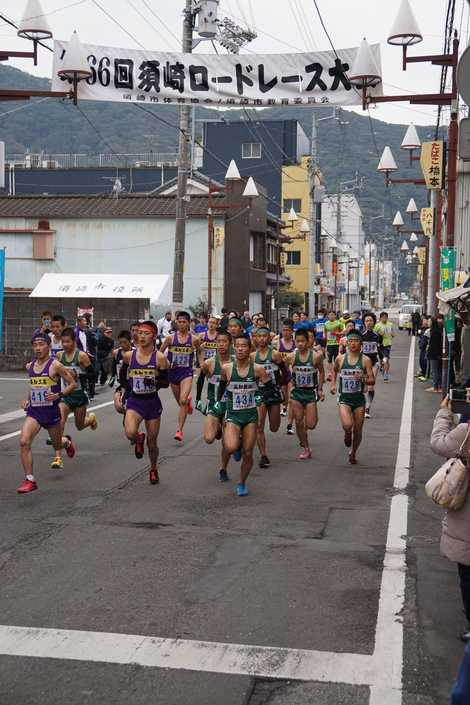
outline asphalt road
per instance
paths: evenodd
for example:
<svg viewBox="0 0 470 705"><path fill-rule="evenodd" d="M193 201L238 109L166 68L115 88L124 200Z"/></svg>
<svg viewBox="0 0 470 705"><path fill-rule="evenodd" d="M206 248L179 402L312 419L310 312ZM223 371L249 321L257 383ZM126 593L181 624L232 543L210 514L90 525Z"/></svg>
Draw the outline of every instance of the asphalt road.
<svg viewBox="0 0 470 705"><path fill-rule="evenodd" d="M238 467L233 461L228 469L232 482L222 486L218 481L218 448L205 446L200 436L203 418L195 412L188 424L183 447L175 443L176 407L169 393L163 393L160 486L149 486L146 460L136 461L105 388L95 399L100 429L75 434L79 452L59 473L49 470L50 452L41 433L33 447L39 490L24 498L14 492L21 479L17 440L22 416L15 413L26 388L21 374L0 376L0 500L2 523L0 542L0 705L304 705L445 705L463 648L456 636L463 624L455 569L438 555L440 511L424 497L422 485L440 461L428 451L429 431L438 400L414 382L414 413L411 427L412 475L406 492L393 490L395 466L403 455L404 401L410 341L401 334L394 345L391 383L379 379L372 419L367 424L357 467L348 464L333 397L320 404L320 423L313 435L314 460L299 462L297 440L285 434L285 420L278 434L267 437L272 467L252 472L249 498L237 498L234 493ZM387 616L387 602L404 570L389 563L395 552L390 499L398 494L409 501L405 603ZM404 642L403 693L395 684L401 684L401 638Z"/></svg>

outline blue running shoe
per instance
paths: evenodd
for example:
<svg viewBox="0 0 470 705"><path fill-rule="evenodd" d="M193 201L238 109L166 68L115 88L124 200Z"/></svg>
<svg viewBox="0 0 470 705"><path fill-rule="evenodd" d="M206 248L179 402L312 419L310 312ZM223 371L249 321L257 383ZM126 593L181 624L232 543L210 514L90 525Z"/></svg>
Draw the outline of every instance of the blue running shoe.
<svg viewBox="0 0 470 705"><path fill-rule="evenodd" d="M240 497L246 496L249 494L245 484L239 483L237 485L237 495Z"/></svg>
<svg viewBox="0 0 470 705"><path fill-rule="evenodd" d="M241 445L233 455L233 457L234 461L239 462L241 461L242 455L242 448Z"/></svg>
<svg viewBox="0 0 470 705"><path fill-rule="evenodd" d="M223 469L219 471L219 478L220 482L227 482L229 481L229 477L227 471Z"/></svg>

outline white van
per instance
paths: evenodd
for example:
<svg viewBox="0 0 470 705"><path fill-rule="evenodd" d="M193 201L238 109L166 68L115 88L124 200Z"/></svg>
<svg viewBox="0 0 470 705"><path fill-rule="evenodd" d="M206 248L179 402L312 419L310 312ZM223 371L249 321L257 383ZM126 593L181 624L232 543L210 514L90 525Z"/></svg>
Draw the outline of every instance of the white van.
<svg viewBox="0 0 470 705"><path fill-rule="evenodd" d="M423 309L422 305L418 304L405 304L400 307L398 326L399 330L407 329L411 327L412 315L417 310L422 316Z"/></svg>

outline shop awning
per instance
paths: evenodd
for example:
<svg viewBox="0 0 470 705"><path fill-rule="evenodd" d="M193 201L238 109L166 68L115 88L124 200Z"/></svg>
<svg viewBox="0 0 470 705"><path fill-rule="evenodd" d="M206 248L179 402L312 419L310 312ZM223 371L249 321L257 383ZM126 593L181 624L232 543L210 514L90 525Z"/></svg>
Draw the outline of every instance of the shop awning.
<svg viewBox="0 0 470 705"><path fill-rule="evenodd" d="M29 297L40 298L84 298L88 300L93 299L146 299L157 305L167 306L171 303L172 289L169 275L133 274L93 274L45 273Z"/></svg>

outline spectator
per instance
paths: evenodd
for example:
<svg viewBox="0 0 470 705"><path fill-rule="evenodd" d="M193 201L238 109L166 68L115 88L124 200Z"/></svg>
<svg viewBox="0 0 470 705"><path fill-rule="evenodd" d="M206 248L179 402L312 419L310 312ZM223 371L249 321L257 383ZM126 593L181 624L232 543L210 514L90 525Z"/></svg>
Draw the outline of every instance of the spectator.
<svg viewBox="0 0 470 705"><path fill-rule="evenodd" d="M464 655L459 671L451 696L451 705L468 705L470 702L470 643L468 643L465 650Z"/></svg>
<svg viewBox="0 0 470 705"><path fill-rule="evenodd" d="M417 310L413 312L412 317L412 335L414 336L418 336L421 322L421 315Z"/></svg>
<svg viewBox="0 0 470 705"><path fill-rule="evenodd" d="M443 520L441 540L441 553L452 562L457 563L461 593L467 624L465 631L461 635L461 639L465 642L470 642L470 498L467 499L463 507L457 511L447 511ZM454 426L454 416L447 396L442 402L435 418L431 436L431 448L437 454L446 458L456 457L468 431L468 421ZM469 699L456 702L469 703Z"/></svg>
<svg viewBox="0 0 470 705"><path fill-rule="evenodd" d="M294 323L293 329L295 333L300 327L301 325L301 317L299 311L295 311L292 315L292 319Z"/></svg>
<svg viewBox="0 0 470 705"><path fill-rule="evenodd" d="M427 349L429 340L429 336L425 335L429 328L430 323L427 317L423 317L418 341L419 349L419 361L420 369L418 375L417 375L420 381L425 381L429 378L428 371Z"/></svg>
<svg viewBox="0 0 470 705"><path fill-rule="evenodd" d="M248 334L250 334L253 328L253 326L249 311L245 311L243 314L242 321L243 327Z"/></svg>
<svg viewBox="0 0 470 705"><path fill-rule="evenodd" d="M172 331L172 311L166 311L165 315L157 321L157 330L158 336L162 342L165 337L167 337Z"/></svg>
<svg viewBox="0 0 470 705"><path fill-rule="evenodd" d="M109 374L109 358L114 346L113 333L112 328L106 326L101 334L97 338L97 377L101 386L105 385Z"/></svg>
<svg viewBox="0 0 470 705"><path fill-rule="evenodd" d="M462 359L462 340L463 322L461 318L457 315L455 319L455 339L452 348L452 355L456 381L459 383L461 381Z"/></svg>
<svg viewBox="0 0 470 705"><path fill-rule="evenodd" d="M442 317L432 317L429 331L429 337L427 349L427 358L430 364L431 376L433 386L426 389L426 391L438 393L442 392L442 367L443 345L443 321Z"/></svg>
<svg viewBox="0 0 470 705"><path fill-rule="evenodd" d="M228 314L228 309L226 308L222 308L221 311L222 316L221 314L220 324L219 328L224 331L228 330L227 329L229 317Z"/></svg>

